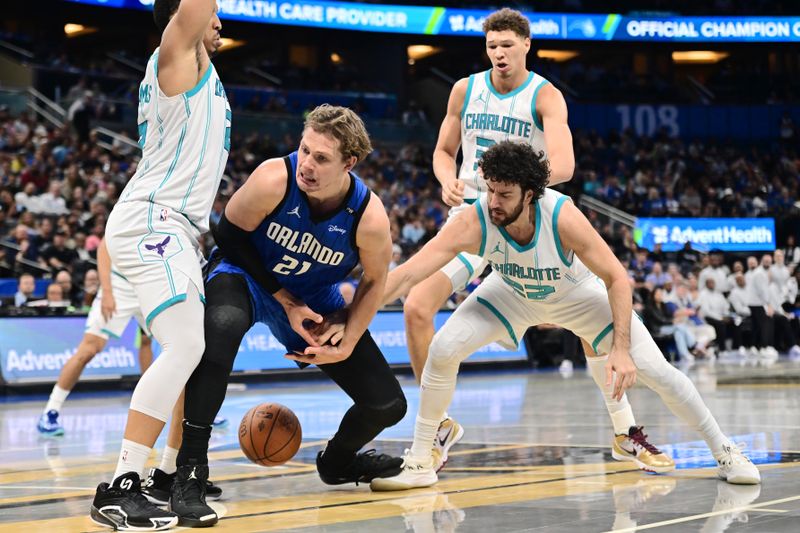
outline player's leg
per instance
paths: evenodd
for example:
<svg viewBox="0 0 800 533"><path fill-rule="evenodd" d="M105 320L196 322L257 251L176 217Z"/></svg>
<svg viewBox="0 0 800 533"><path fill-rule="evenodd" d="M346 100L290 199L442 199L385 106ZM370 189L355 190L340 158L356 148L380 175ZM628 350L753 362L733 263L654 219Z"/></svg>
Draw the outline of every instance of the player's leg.
<svg viewBox="0 0 800 533"><path fill-rule="evenodd" d="M622 461L631 461L644 470L661 473L673 470L675 465L671 458L647 441L647 437L644 433L641 425L637 427L631 406L625 393L620 401L613 398L613 384L607 384L605 367L608 359L607 355L599 356L587 341L581 340L589 372L601 392L613 425L615 437L612 446L612 456L616 459Z"/></svg>
<svg viewBox="0 0 800 533"><path fill-rule="evenodd" d="M177 475L172 488L170 503L171 510L179 515L181 525L197 527L212 525L217 522L217 514L205 503L208 477L208 444L212 428L212 423L224 400L229 376L242 339L252 324L251 296L246 282L242 276L224 273L215 275L206 285L205 331L206 348L199 363L186 384L182 430L182 440L177 459Z"/></svg>
<svg viewBox="0 0 800 533"><path fill-rule="evenodd" d="M411 365L416 381L420 383L423 368L427 359L430 345L435 333L434 318L437 312L442 308L453 291L450 279L444 272L438 271L431 276L411 289L404 303L403 309L407 344Z"/></svg>
<svg viewBox="0 0 800 533"><path fill-rule="evenodd" d="M51 436L59 436L64 434L64 430L58 420L63 403L79 379L85 367L105 346L106 338L87 332L83 337L75 352L63 366L56 384L54 386L47 403L37 424L38 433Z"/></svg>
<svg viewBox="0 0 800 533"><path fill-rule="evenodd" d="M320 369L342 388L354 402L345 414L336 432L323 451L318 454L317 466L321 479L328 484L340 484L354 482L369 482L374 478L396 475L400 470L402 459L372 452L357 453L385 429L398 423L406 413L407 404L401 387L371 335L367 330L356 345L350 357L338 363L320 365Z"/></svg>
<svg viewBox="0 0 800 533"><path fill-rule="evenodd" d="M482 273L487 264L482 257L461 253L440 270L420 284L413 288L404 305L404 315L407 341L412 367L417 381L419 384L434 333L434 318L452 292L464 289L470 282ZM462 426L445 412L434 441L434 455L444 460L437 464L437 471L442 467L451 447L463 437L464 431Z"/></svg>
<svg viewBox="0 0 800 533"><path fill-rule="evenodd" d="M502 312L494 305L485 300L479 301L477 291L463 302L433 338L421 381L419 410L416 418L413 444L405 458L403 471L395 477L375 480L371 483L372 490L402 490L433 485L438 479L434 465L435 461L430 443L436 435L442 416L452 400L455 389L458 370L461 362L479 348L506 336L512 336L515 344L517 340L516 334Z"/></svg>
<svg viewBox="0 0 800 533"><path fill-rule="evenodd" d="M160 509L148 501L141 492L140 479L151 450L186 382L202 356L204 345L202 330L204 310L199 291L193 283L187 281L185 298L163 309L154 308L157 313L150 324L150 329L162 348L161 354L139 381L133 393L120 454L112 484L100 483L91 507L91 518L101 524L125 530L137 528L162 529L176 524L179 518L173 513ZM140 299L149 288L158 289L153 283L137 289ZM123 510L124 516L120 516L119 509Z"/></svg>
<svg viewBox="0 0 800 533"><path fill-rule="evenodd" d="M137 333L139 344L139 350L138 354L140 369L142 374L151 366L153 359L152 339L140 328Z"/></svg>

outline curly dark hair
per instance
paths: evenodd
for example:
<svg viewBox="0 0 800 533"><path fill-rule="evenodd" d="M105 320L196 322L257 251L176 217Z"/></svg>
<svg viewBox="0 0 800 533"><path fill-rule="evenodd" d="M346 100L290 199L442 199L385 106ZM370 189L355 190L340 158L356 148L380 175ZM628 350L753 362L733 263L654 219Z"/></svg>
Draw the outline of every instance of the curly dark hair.
<svg viewBox="0 0 800 533"><path fill-rule="evenodd" d="M484 153L478 162L485 180L509 184L519 184L523 193L529 190L533 192L532 202L542 197L550 177L550 171L549 164L543 151L537 153L530 144L511 141L503 141L492 146Z"/></svg>
<svg viewBox="0 0 800 533"><path fill-rule="evenodd" d="M528 19L519 11L508 8L503 8L492 13L485 19L482 28L485 35L490 31L501 31L510 30L524 38L530 37L530 24Z"/></svg>
<svg viewBox="0 0 800 533"><path fill-rule="evenodd" d="M173 15L176 13L180 4L180 0L155 0L153 7L153 16L155 24L159 30L159 31L163 33Z"/></svg>

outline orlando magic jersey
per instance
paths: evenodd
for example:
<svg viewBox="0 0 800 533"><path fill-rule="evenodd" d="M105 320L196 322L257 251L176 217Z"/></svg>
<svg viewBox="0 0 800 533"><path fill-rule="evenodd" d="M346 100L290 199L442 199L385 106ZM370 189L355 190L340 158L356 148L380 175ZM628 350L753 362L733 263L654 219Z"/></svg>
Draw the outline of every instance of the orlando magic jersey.
<svg viewBox="0 0 800 533"><path fill-rule="evenodd" d="M567 253L563 248L557 230L557 220L563 203L571 200L567 196L548 188L542 197L534 203L535 213L535 233L530 243L521 245L511 238L504 228L491 223L486 196L482 196L475 205L482 228L482 239L479 254L490 262L494 274L500 276L518 295L527 300L555 302L568 293L580 283L593 275L571 250Z"/></svg>
<svg viewBox="0 0 800 533"><path fill-rule="evenodd" d="M540 75L530 72L526 81L518 88L506 94L499 94L491 83L491 70L470 75L461 116L461 138L462 162L458 176L465 184L464 198L468 200L473 200L486 190L484 181L478 174L478 162L483 153L494 144L506 140L530 143L536 151L546 151L542 124L536 112L536 101L539 90L549 82Z"/></svg>
<svg viewBox="0 0 800 533"><path fill-rule="evenodd" d="M359 221L369 201L370 193L368 187L354 174L350 174L350 188L340 207L333 212L322 216L315 216L312 212L306 196L296 184L297 151L284 158L288 174L286 194L281 202L253 233L252 239L266 267L289 292L310 304L316 300L329 298L330 291L338 293L337 284L343 280L360 261L356 243L356 234Z"/></svg>
<svg viewBox="0 0 800 533"><path fill-rule="evenodd" d="M158 82L158 48L148 61L144 80L140 83L138 113L139 144L142 150L142 158L134 175L121 195L120 202L142 201L170 208L186 217L199 233L208 231L208 221L211 209L226 163L230 148L231 111L224 89L214 66L210 63L205 73L195 87L184 93L168 97L161 91ZM152 216L158 216L159 210L150 208L147 215L147 225L152 226ZM135 224L145 221L130 221Z"/></svg>

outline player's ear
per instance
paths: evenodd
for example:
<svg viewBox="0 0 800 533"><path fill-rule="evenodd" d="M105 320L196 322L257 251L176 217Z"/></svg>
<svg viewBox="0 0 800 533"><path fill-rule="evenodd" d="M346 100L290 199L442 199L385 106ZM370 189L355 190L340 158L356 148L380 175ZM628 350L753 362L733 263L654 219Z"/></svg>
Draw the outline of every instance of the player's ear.
<svg viewBox="0 0 800 533"><path fill-rule="evenodd" d="M523 44L526 51L526 54L530 49L531 45L531 41L530 37L525 37L523 41Z"/></svg>
<svg viewBox="0 0 800 533"><path fill-rule="evenodd" d="M532 190L525 190L524 193L524 202L527 204L531 204L533 200L533 194L534 194Z"/></svg>
<svg viewBox="0 0 800 533"><path fill-rule="evenodd" d="M349 158L345 158L345 169L348 173L349 172L353 169L358 160L355 156L350 156Z"/></svg>

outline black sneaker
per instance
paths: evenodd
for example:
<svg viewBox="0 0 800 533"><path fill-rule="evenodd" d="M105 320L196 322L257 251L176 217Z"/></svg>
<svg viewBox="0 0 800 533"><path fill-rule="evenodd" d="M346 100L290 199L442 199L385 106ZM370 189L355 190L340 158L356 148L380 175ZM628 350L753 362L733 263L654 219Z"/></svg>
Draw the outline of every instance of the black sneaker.
<svg viewBox="0 0 800 533"><path fill-rule="evenodd" d="M151 468L148 476L143 484L142 491L146 498L152 503L159 505L167 505L169 501L172 485L177 473L168 474L157 468ZM217 500L221 498L222 494L222 489L209 480L206 481L206 500Z"/></svg>
<svg viewBox="0 0 800 533"><path fill-rule="evenodd" d="M102 483L98 487L91 508L90 516L95 523L121 531L158 531L174 527L178 522L178 517L173 513L160 509L148 501L141 492L141 482L138 474L131 472L123 475L114 480L112 484Z"/></svg>
<svg viewBox="0 0 800 533"><path fill-rule="evenodd" d="M215 511L206 504L206 484L208 477L208 465L187 465L178 467L172 488L169 505L169 509L178 515L180 526L197 527L207 527L212 526L218 522L218 517Z"/></svg>
<svg viewBox="0 0 800 533"><path fill-rule="evenodd" d="M384 454L377 454L373 448L367 451L357 454L351 463L343 468L325 464L324 452L320 451L316 458L317 469L321 479L325 484L336 485L348 483L368 483L375 478L390 477L398 475L402 470L403 459L399 457L394 457Z"/></svg>

